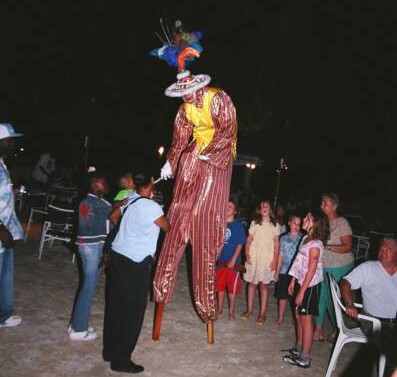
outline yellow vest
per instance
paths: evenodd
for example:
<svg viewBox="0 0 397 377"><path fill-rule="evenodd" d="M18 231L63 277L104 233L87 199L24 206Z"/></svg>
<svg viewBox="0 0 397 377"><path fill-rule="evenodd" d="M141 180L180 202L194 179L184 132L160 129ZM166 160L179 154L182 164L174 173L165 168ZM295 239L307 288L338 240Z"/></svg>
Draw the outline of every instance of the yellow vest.
<svg viewBox="0 0 397 377"><path fill-rule="evenodd" d="M201 108L197 107L195 104L185 103L184 106L185 113L188 120L193 126L193 139L196 143L198 153L201 153L211 142L214 136L215 128L211 114L211 102L213 98L220 90L215 88L209 88L207 92L203 95ZM236 143L235 136L232 145L232 151L235 156Z"/></svg>

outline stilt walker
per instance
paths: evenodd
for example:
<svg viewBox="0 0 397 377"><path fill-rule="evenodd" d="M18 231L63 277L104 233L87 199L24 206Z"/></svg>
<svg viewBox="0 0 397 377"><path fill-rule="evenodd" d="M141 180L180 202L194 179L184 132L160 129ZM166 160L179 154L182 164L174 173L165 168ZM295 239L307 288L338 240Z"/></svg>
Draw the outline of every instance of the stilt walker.
<svg viewBox="0 0 397 377"><path fill-rule="evenodd" d="M172 228L167 234L158 261L154 282L155 317L153 329L153 339L158 340L160 336L161 324L165 304L170 301L175 286L178 264L188 242L192 244L193 282L194 301L199 316L207 325L208 343L214 343L214 323L216 308L215 277L215 265L217 257L223 245L227 221L227 211L233 162L236 154L237 125L235 108L229 96L222 90L207 86L211 80L208 75L192 75L185 66L199 56L203 49L199 42L202 32L186 33L178 20L172 36L163 28L167 43L162 48L152 51L152 55L164 60L170 65L178 69L177 82L166 88L165 95L172 97L181 97L184 102L179 109L175 120L172 144L167 156L167 161L161 171L161 177L165 179L176 177L172 202L167 216Z"/></svg>

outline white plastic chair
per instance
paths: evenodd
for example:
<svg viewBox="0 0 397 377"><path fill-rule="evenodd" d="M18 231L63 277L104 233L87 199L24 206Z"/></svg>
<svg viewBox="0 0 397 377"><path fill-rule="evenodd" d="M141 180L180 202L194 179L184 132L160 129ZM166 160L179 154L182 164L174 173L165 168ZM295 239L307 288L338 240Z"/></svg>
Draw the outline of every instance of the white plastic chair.
<svg viewBox="0 0 397 377"><path fill-rule="evenodd" d="M354 328L350 329L346 327L343 320L342 311L346 312L346 309L342 303L340 291L338 284L331 274L327 274L329 280L333 304L337 325L339 332L329 363L326 374L326 377L331 377L335 369L338 358L345 344L352 342L361 343L369 343L370 339L364 334L360 328ZM380 350L380 339L381 323L379 319L370 316L359 314L357 318L372 322L374 339L371 338L371 341L374 341L380 352L378 371L378 377L383 377L386 360L385 355L382 354ZM361 304L354 303L355 307L362 308Z"/></svg>
<svg viewBox="0 0 397 377"><path fill-rule="evenodd" d="M41 259L45 243L49 243L51 248L53 246L53 242L57 240L59 241L70 242L73 238L73 218L75 211L70 209L61 208L53 205L48 205L48 219L44 222L40 241L39 250L39 254L38 259ZM74 262L75 255L72 260Z"/></svg>

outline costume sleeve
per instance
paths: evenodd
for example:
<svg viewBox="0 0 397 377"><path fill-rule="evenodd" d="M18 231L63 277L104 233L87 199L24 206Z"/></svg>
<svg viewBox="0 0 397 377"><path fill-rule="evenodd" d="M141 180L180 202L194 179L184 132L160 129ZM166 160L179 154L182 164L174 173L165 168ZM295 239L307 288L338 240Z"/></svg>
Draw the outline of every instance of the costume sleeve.
<svg viewBox="0 0 397 377"><path fill-rule="evenodd" d="M225 92L221 91L213 97L211 104L211 113L215 128L215 134L209 146L204 150L203 154L210 158L209 159L208 163L220 169L225 170L229 167L233 160L232 147L234 141L236 137L237 129L236 111L230 97Z"/></svg>
<svg viewBox="0 0 397 377"><path fill-rule="evenodd" d="M188 120L185 113L184 107L185 106L181 105L178 112L174 123L174 127L172 143L171 147L167 155L167 159L171 166L173 174L175 175L177 167L181 154L188 144L192 133L192 126Z"/></svg>

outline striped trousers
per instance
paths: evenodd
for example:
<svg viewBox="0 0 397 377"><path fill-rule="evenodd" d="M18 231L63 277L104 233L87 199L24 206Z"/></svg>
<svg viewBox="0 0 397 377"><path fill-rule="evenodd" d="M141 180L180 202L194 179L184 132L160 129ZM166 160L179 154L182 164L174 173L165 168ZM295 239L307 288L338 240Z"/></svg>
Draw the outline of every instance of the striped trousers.
<svg viewBox="0 0 397 377"><path fill-rule="evenodd" d="M218 169L207 162L199 160L193 152L184 152L181 158L174 188L173 199L167 216L171 226L170 230L166 235L157 265L154 282L154 301L165 303L170 301L174 289L179 261L189 241L192 247L193 281L194 302L200 317L206 323L215 320L216 304L215 290L216 286L215 264L219 253L223 245L227 221L227 204L229 199L232 164L225 170Z"/></svg>

